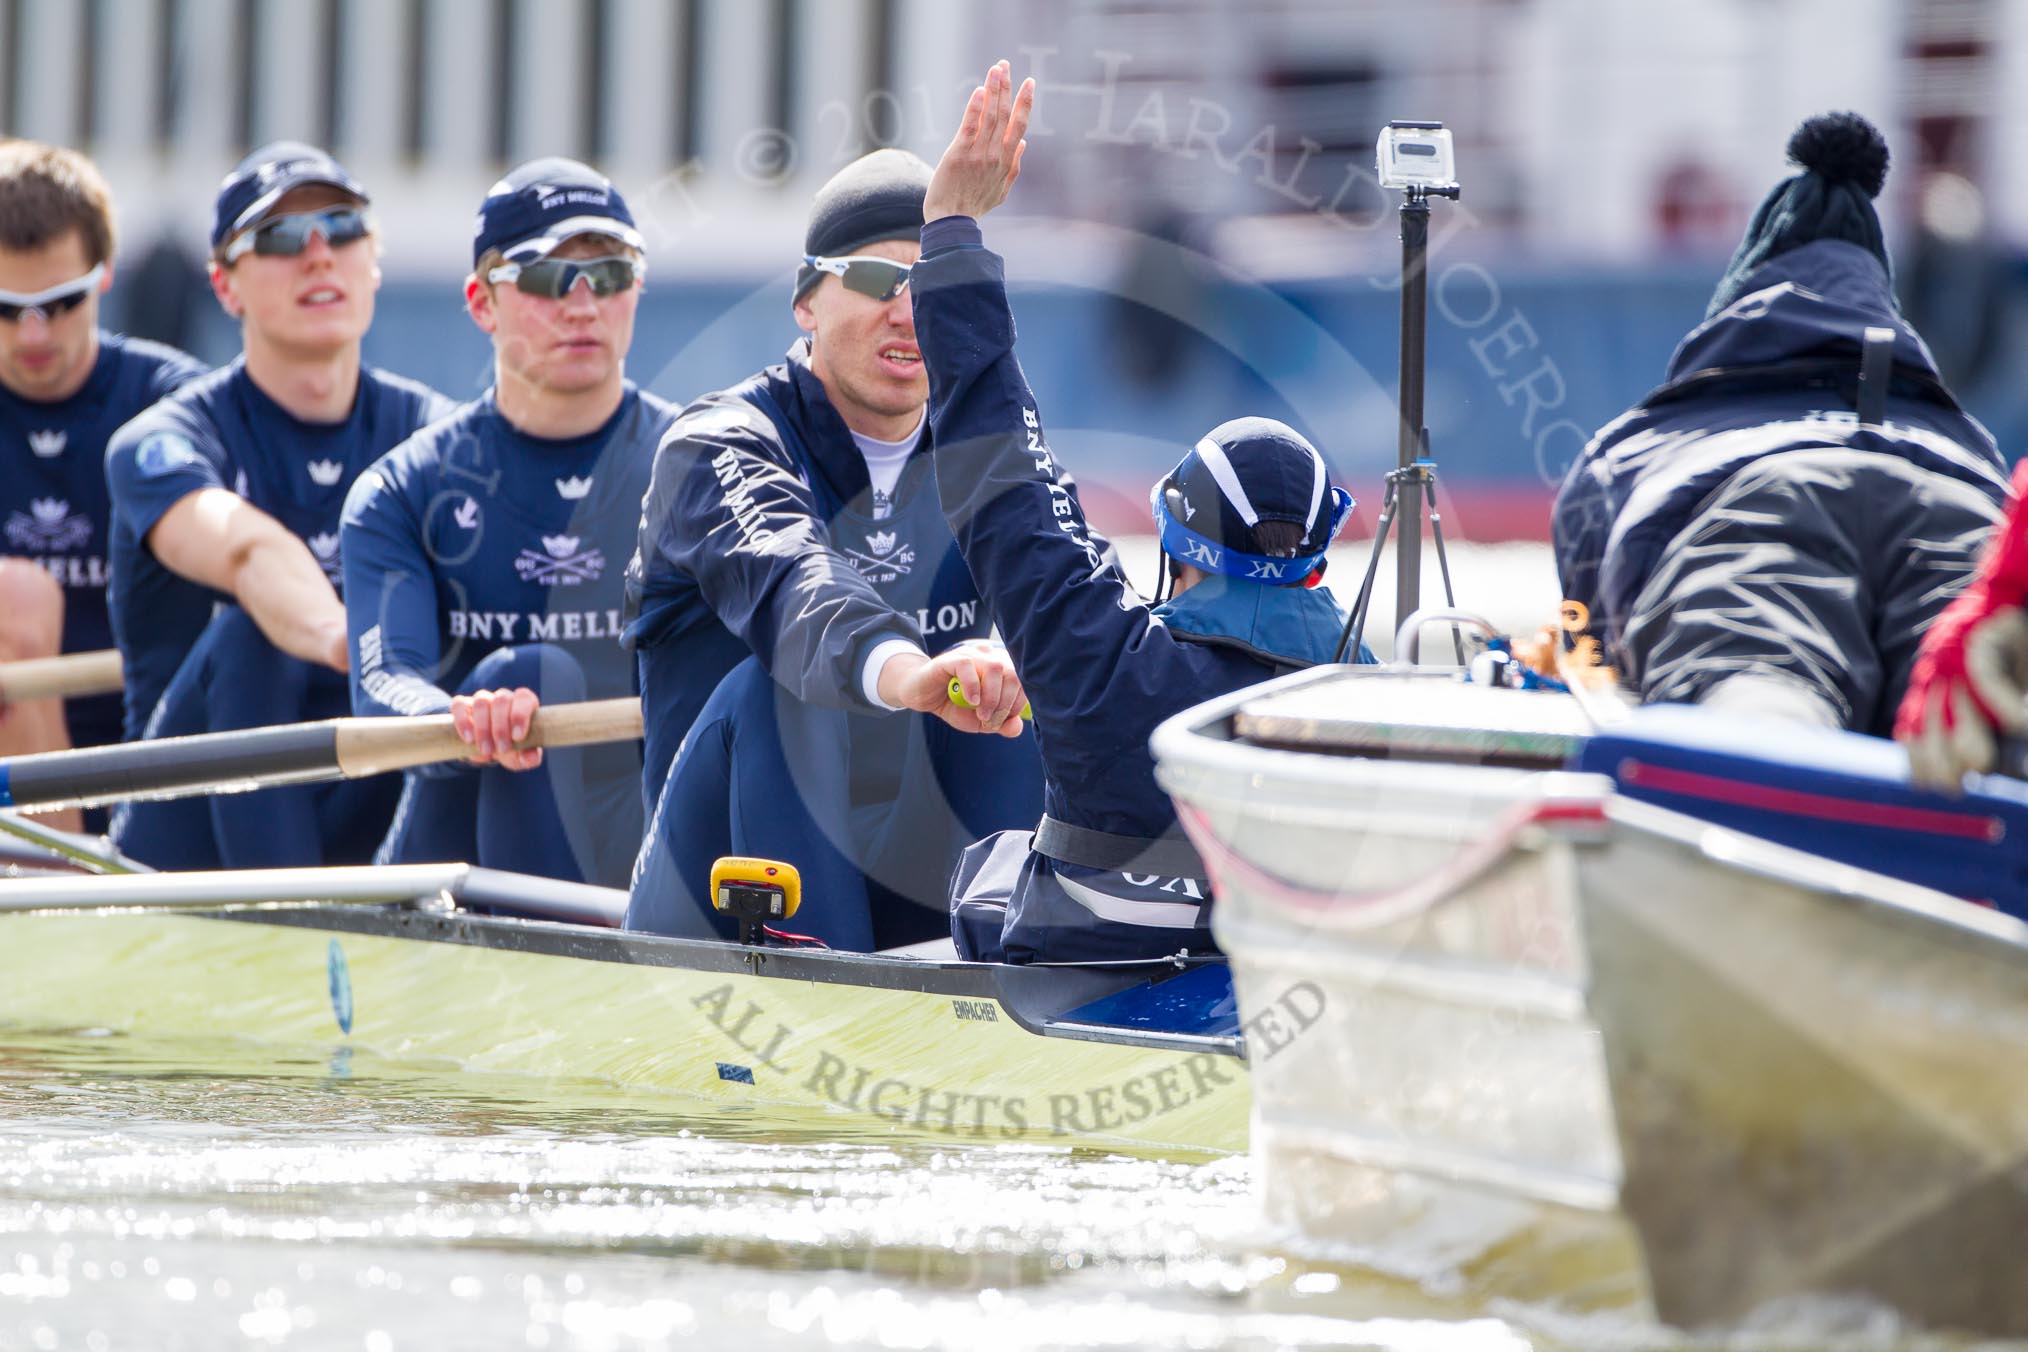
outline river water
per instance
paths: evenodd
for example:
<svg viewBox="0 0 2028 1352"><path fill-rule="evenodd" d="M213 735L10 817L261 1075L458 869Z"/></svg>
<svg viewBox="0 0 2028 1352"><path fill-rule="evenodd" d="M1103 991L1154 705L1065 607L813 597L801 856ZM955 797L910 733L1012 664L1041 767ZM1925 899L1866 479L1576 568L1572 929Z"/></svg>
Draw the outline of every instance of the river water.
<svg viewBox="0 0 2028 1352"><path fill-rule="evenodd" d="M1580 1311L1475 1298L1445 1271L1302 1261L1257 1228L1244 1158L1156 1159L1055 1147L931 1147L849 1135L842 1117L736 1114L497 1078L357 1072L348 1062L281 1064L249 1044L152 1045L101 1032L0 1030L0 1349L421 1348L1367 1348L1422 1352L1505 1352L1526 1348L1877 1348L1913 1344L1882 1310L1804 1309L1747 1332L1687 1339L1618 1309Z"/></svg>
<svg viewBox="0 0 2028 1352"><path fill-rule="evenodd" d="M508 1078L409 1073L342 1060L286 1063L248 1043L165 1046L93 1030L0 1029L0 1349L428 1348L1364 1348L1425 1352L1509 1352L1514 1349L1785 1348L1856 1352L1921 1344L1883 1310L1805 1304L1746 1330L1690 1337L1654 1327L1628 1308L1570 1309L1552 1296L1523 1305L1474 1292L1461 1275L1406 1252L1330 1264L1261 1230L1245 1158L1158 1159L1048 1146L951 1147L895 1143L835 1115L751 1113ZM1543 550L1463 550L1461 590L1509 625L1546 621L1556 598ZM1362 559L1337 564L1346 591Z"/></svg>

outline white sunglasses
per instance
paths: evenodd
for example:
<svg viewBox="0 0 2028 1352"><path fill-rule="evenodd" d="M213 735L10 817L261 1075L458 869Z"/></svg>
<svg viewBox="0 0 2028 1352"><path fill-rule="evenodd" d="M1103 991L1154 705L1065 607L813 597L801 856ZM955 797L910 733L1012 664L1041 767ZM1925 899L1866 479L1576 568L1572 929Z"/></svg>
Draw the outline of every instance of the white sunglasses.
<svg viewBox="0 0 2028 1352"><path fill-rule="evenodd" d="M32 293L16 293L0 289L0 321L16 322L29 312L34 312L46 321L51 320L82 303L98 285L105 273L105 264L101 262L81 277Z"/></svg>

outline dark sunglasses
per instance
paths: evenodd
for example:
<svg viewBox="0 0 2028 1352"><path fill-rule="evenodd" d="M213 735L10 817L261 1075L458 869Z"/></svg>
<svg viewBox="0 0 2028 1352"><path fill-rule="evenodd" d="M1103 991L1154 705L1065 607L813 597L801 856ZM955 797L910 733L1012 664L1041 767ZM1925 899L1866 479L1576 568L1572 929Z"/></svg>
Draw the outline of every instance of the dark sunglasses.
<svg viewBox="0 0 2028 1352"><path fill-rule="evenodd" d="M357 207L343 206L270 218L232 240L222 256L228 264L249 252L262 256L295 256L307 249L312 234L322 234L328 245L334 249L366 237L371 231L371 222L366 212Z"/></svg>
<svg viewBox="0 0 2028 1352"><path fill-rule="evenodd" d="M839 257L805 256L804 263L818 271L838 276L846 288L880 302L891 301L909 285L911 266L876 256L855 256Z"/></svg>
<svg viewBox="0 0 2028 1352"><path fill-rule="evenodd" d="M644 260L623 255L588 259L547 258L531 263L505 263L490 270L487 275L491 283L513 282L522 293L549 299L560 299L568 295L582 277L595 297L603 299L623 292L644 279L647 267Z"/></svg>
<svg viewBox="0 0 2028 1352"><path fill-rule="evenodd" d="M79 278L33 293L24 294L0 290L0 321L16 323L29 311L37 312L47 322L81 305L94 292L105 272L105 265L101 263Z"/></svg>

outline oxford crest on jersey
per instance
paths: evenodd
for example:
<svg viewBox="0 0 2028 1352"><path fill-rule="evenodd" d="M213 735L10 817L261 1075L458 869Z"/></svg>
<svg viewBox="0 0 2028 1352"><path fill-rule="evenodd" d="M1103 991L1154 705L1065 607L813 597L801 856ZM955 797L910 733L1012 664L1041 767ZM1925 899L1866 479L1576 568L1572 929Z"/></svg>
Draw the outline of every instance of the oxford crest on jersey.
<svg viewBox="0 0 2028 1352"><path fill-rule="evenodd" d="M914 547L901 541L895 531L876 530L864 536L865 549L844 548L842 552L853 561L867 580L876 583L890 582L911 572L916 558Z"/></svg>
<svg viewBox="0 0 2028 1352"><path fill-rule="evenodd" d="M601 549L583 549L580 537L564 534L541 537L542 550L522 549L514 561L515 571L523 580L549 586L573 586L595 581L603 574L605 559Z"/></svg>
<svg viewBox="0 0 2028 1352"><path fill-rule="evenodd" d="M343 475L344 467L342 462L334 460L319 460L308 462L307 471L314 484L324 487L335 486Z"/></svg>
<svg viewBox="0 0 2028 1352"><path fill-rule="evenodd" d="M30 449L39 458L53 458L62 454L67 446L67 432L62 429L43 429L28 432L27 438Z"/></svg>
<svg viewBox="0 0 2028 1352"><path fill-rule="evenodd" d="M336 577L340 570L340 536L334 531L326 531L308 537L306 542L321 568L328 577Z"/></svg>
<svg viewBox="0 0 2028 1352"><path fill-rule="evenodd" d="M588 475L554 479L556 490L561 498L568 501L581 500L589 494L593 485L593 477Z"/></svg>
<svg viewBox="0 0 2028 1352"><path fill-rule="evenodd" d="M31 500L29 513L14 512L10 514L5 525L5 534L11 546L26 551L76 550L88 543L93 533L93 524L86 516L72 514L67 500L49 498Z"/></svg>

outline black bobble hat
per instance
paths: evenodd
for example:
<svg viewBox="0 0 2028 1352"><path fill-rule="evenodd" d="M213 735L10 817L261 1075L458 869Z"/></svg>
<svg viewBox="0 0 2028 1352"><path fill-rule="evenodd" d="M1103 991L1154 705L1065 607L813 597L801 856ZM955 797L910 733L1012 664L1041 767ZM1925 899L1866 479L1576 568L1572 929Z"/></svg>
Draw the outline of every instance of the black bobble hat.
<svg viewBox="0 0 2028 1352"><path fill-rule="evenodd" d="M840 257L876 242L895 239L918 240L923 223L923 204L933 169L919 157L904 150L885 147L849 163L818 190L813 201L804 243L805 257ZM794 295L798 300L825 275L805 262L798 273Z"/></svg>
<svg viewBox="0 0 2028 1352"><path fill-rule="evenodd" d="M1883 186L1889 165L1889 149L1880 132L1868 120L1853 112L1834 112L1810 118L1794 132L1787 146L1788 159L1803 171L1776 186L1755 213L1709 304L1707 318L1725 309L1751 290L1750 275L1776 256L1802 245L1825 239L1845 240L1871 251L1892 274L1880 223L1872 202Z"/></svg>

